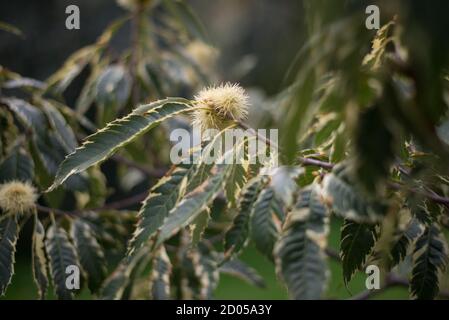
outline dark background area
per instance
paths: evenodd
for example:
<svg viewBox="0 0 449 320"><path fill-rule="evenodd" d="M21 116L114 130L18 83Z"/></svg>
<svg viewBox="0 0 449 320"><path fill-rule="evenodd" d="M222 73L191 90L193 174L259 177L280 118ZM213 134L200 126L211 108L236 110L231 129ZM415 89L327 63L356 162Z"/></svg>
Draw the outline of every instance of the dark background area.
<svg viewBox="0 0 449 320"><path fill-rule="evenodd" d="M301 1L291 0L280 1L264 0L195 0L190 2L205 26L212 41L221 52L219 66L224 79L239 80L246 86L259 86L269 94L278 92L285 72L302 42L304 32ZM0 36L0 64L25 76L41 80L45 79L58 69L69 55L78 49L94 42L108 24L126 12L112 0L44 0L40 1L30 0L0 1L0 20L18 27L24 34L23 38L1 31ZM66 30L65 25L66 14L64 9L72 3L80 8L80 30ZM244 58L255 62L254 68L241 79L233 79L232 68ZM126 32L130 30L125 28L123 32L118 34L113 44L119 47L127 46L128 36ZM73 97L69 91L68 104Z"/></svg>

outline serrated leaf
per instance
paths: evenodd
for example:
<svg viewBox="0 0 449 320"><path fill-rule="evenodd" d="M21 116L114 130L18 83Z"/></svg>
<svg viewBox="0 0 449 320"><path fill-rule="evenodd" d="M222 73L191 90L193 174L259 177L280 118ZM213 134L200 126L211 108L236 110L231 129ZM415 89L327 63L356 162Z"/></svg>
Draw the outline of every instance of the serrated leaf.
<svg viewBox="0 0 449 320"><path fill-rule="evenodd" d="M127 100L129 96L131 88L131 79L124 66L118 64L108 66L99 77L96 84L96 100L99 104L107 106L112 104L116 104L119 109Z"/></svg>
<svg viewBox="0 0 449 320"><path fill-rule="evenodd" d="M22 125L28 130L33 133L32 137L33 149L36 149L37 157L34 157L37 168L39 162L41 162L46 173L50 175L55 175L59 164L63 159L66 153L65 149L58 138L52 130L48 130L48 122L44 113L38 108L21 99L13 98L1 99L14 113ZM81 190L86 187L85 180L84 178L78 175L67 181L67 186L72 189ZM40 175L40 170L36 170L36 174Z"/></svg>
<svg viewBox="0 0 449 320"><path fill-rule="evenodd" d="M203 243L198 244L199 260L199 264L196 270L198 276L201 284L201 288L199 298L204 300L213 298L213 294L218 284L219 280L219 274L217 262L217 256L215 251L211 248Z"/></svg>
<svg viewBox="0 0 449 320"><path fill-rule="evenodd" d="M135 109L132 113L125 117L114 121L110 123L104 128L87 138L83 145L67 156L58 169L54 183L47 191L50 191L62 184L71 175L81 172L94 165L107 159L119 149L161 122L177 114L191 110L190 101L179 98L168 98L166 99L157 101L150 104L141 106Z"/></svg>
<svg viewBox="0 0 449 320"><path fill-rule="evenodd" d="M0 183L1 183L13 180L28 181L33 179L34 173L34 163L31 158L27 155L23 149L19 148L15 148L8 157L4 159L0 166Z"/></svg>
<svg viewBox="0 0 449 320"><path fill-rule="evenodd" d="M419 221L415 218L413 218L406 227L403 231L396 235L397 239L393 245L390 252L391 258L391 263L390 268L395 266L405 259L408 253L408 249L415 239L419 237L423 230L423 228Z"/></svg>
<svg viewBox="0 0 449 320"><path fill-rule="evenodd" d="M13 216L15 217L6 218L0 221L0 296L4 295L14 273L15 254L16 248L16 243L18 238L19 230L19 226L17 221L17 217Z"/></svg>
<svg viewBox="0 0 449 320"><path fill-rule="evenodd" d="M172 266L169 258L164 247L162 245L158 250L158 251L154 259L152 272L151 273L150 288L152 298L156 300L165 300L170 299L170 278L172 270Z"/></svg>
<svg viewBox="0 0 449 320"><path fill-rule="evenodd" d="M280 224L281 222L278 217L279 207L279 201L276 197L274 191L270 186L260 192L252 210L250 217L250 233L252 241L255 243L257 249L271 260L274 257L272 256L274 245L278 238L279 234Z"/></svg>
<svg viewBox="0 0 449 320"><path fill-rule="evenodd" d="M129 281L129 276L126 271L127 267L125 264L120 264L117 268L105 281L101 291L101 295L102 299L107 300L120 300L127 285Z"/></svg>
<svg viewBox="0 0 449 320"><path fill-rule="evenodd" d="M249 234L249 223L251 211L255 202L264 183L260 177L257 177L250 181L242 192L238 207L238 212L233 221L231 228L226 232L224 246L225 250L225 254L228 258L233 254L237 255L244 247L247 241Z"/></svg>
<svg viewBox="0 0 449 320"><path fill-rule="evenodd" d="M202 240L205 230L206 230L209 223L211 217L210 214L210 210L211 209L207 208L199 214L192 222L190 226L191 240L191 246L197 246L200 241Z"/></svg>
<svg viewBox="0 0 449 320"><path fill-rule="evenodd" d="M330 204L334 212L341 217L361 223L374 223L378 222L383 218L385 209L381 203L372 203L367 201L365 196L356 188L350 180L349 175L347 171L348 169L342 166L337 166L332 173L326 175L323 181L324 195L327 203Z"/></svg>
<svg viewBox="0 0 449 320"><path fill-rule="evenodd" d="M433 223L433 225L428 226L424 232L416 242L414 252L414 263L410 285L410 289L412 297L423 300L434 299L437 295L439 291L439 274L444 271L448 263L448 259L447 244L437 225Z"/></svg>
<svg viewBox="0 0 449 320"><path fill-rule="evenodd" d="M187 169L179 167L181 168L176 168L170 176L163 177L151 190L148 196L145 200L138 214L139 219L132 239L131 239L128 251L130 255L144 245L155 233L162 225L168 214L178 201L182 186L182 182L188 171Z"/></svg>
<svg viewBox="0 0 449 320"><path fill-rule="evenodd" d="M89 224L79 219L77 219L72 223L71 236L74 241L82 268L87 273L88 287L92 293L96 293L99 289L106 276L106 262L103 250L99 244L92 229Z"/></svg>
<svg viewBox="0 0 449 320"><path fill-rule="evenodd" d="M130 298L132 293L133 285L138 275L142 271L141 269L147 266L147 263L152 257L147 247L142 247L136 254L121 261L113 273L104 281L100 295L103 300L125 300Z"/></svg>
<svg viewBox="0 0 449 320"><path fill-rule="evenodd" d="M215 168L215 172L212 173L212 177L206 181L190 193L176 206L171 210L168 216L165 220L157 239L156 245L159 245L172 236L181 228L186 226L194 220L204 209L208 207L221 190L228 176L229 176L230 166L226 165L217 165Z"/></svg>
<svg viewBox="0 0 449 320"><path fill-rule="evenodd" d="M44 299L48 288L47 261L45 253L45 245L44 241L45 235L45 231L43 226L36 215L35 216L34 227L32 239L32 263L33 277L38 289L40 299Z"/></svg>
<svg viewBox="0 0 449 320"><path fill-rule="evenodd" d="M60 227L52 225L47 231L47 235L45 243L47 253L49 258L51 275L55 292L59 299L64 300L69 300L73 299L73 294L71 290L67 289L66 284L66 280L67 276L66 271L67 267L72 266L80 267L80 266L75 249L69 241L66 231Z"/></svg>
<svg viewBox="0 0 449 320"><path fill-rule="evenodd" d="M224 273L243 280L254 286L261 288L265 288L266 286L264 279L261 277L257 271L240 260L234 259L224 263L219 269L220 273Z"/></svg>
<svg viewBox="0 0 449 320"><path fill-rule="evenodd" d="M287 216L285 224L280 238L275 247L276 269L279 277L283 279L287 286L291 298L301 300L317 299L321 298L326 287L329 272L327 267L325 250L327 245L327 238L329 226L327 210L321 201L317 185L303 190L300 194L297 202L293 209Z"/></svg>
<svg viewBox="0 0 449 320"><path fill-rule="evenodd" d="M226 198L229 202L229 206L234 206L236 202L238 196L241 190L246 182L246 172L245 167L241 164L237 163L232 165L232 167L229 180L225 187L225 192Z"/></svg>
<svg viewBox="0 0 449 320"><path fill-rule="evenodd" d="M56 136L61 144L63 145L66 152L72 152L77 146L77 141L75 135L73 131L65 119L54 105L45 100L40 100L40 102L46 115L49 122L53 128Z"/></svg>
<svg viewBox="0 0 449 320"><path fill-rule="evenodd" d="M386 124L381 108L377 105L366 109L360 114L355 133L354 143L355 157L354 170L356 178L368 192L375 194L379 191L383 183L388 176L391 164L395 158L394 139L394 134ZM367 141L376 141L376 143L367 143Z"/></svg>
<svg viewBox="0 0 449 320"><path fill-rule="evenodd" d="M346 285L351 280L355 272L363 268L368 256L371 254L374 248L377 237L375 225L360 224L350 220L345 220L341 230L340 256L342 260L343 277Z"/></svg>
<svg viewBox="0 0 449 320"><path fill-rule="evenodd" d="M95 93L97 105L97 119L99 124L103 125L113 120L118 112L126 103L129 97L131 90L131 79L125 67L119 64L108 66L99 77L96 83Z"/></svg>

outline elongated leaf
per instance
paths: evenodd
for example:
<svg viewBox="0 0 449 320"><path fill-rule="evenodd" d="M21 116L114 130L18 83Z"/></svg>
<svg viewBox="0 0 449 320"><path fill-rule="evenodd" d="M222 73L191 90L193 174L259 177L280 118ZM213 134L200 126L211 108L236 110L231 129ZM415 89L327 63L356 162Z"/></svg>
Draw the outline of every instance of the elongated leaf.
<svg viewBox="0 0 449 320"><path fill-rule="evenodd" d="M180 191L182 187L182 182L188 170L184 168L178 168L173 171L172 175L163 178L153 187L138 214L139 218L133 237L130 243L128 251L130 255L143 246L155 233L162 225L170 210L174 207L178 200Z"/></svg>
<svg viewBox="0 0 449 320"><path fill-rule="evenodd" d="M62 67L47 80L48 88L53 90L57 93L63 92L78 75L84 68L94 56L96 50L96 46L87 46L82 48L74 53L67 59Z"/></svg>
<svg viewBox="0 0 449 320"><path fill-rule="evenodd" d="M346 219L341 230L341 235L340 254L342 261L343 277L346 284L351 280L356 271L360 270L364 265L368 256L372 253L377 238L375 225L360 224Z"/></svg>
<svg viewBox="0 0 449 320"><path fill-rule="evenodd" d="M129 75L125 67L119 64L107 67L97 80L96 89L96 100L100 105L109 106L116 104L119 109L124 105L128 99L131 87L131 80Z"/></svg>
<svg viewBox="0 0 449 320"><path fill-rule="evenodd" d="M16 217L10 217L12 218L7 218L0 221L0 295L4 295L14 273L15 254L17 238L18 238L19 228Z"/></svg>
<svg viewBox="0 0 449 320"><path fill-rule="evenodd" d="M190 225L191 243L192 246L197 246L200 241L202 240L204 233L207 228L208 225L211 218L210 214L210 210L211 209L207 208L199 214L192 222Z"/></svg>
<svg viewBox="0 0 449 320"><path fill-rule="evenodd" d="M106 276L106 263L103 250L100 246L90 225L78 218L72 225L71 236L73 238L83 270L87 273L88 285L91 292L96 294Z"/></svg>
<svg viewBox="0 0 449 320"><path fill-rule="evenodd" d="M65 119L54 105L45 100L41 100L41 104L46 115L51 125L55 131L55 134L61 144L67 152L72 152L77 146L77 141L75 135L73 131L67 123Z"/></svg>
<svg viewBox="0 0 449 320"><path fill-rule="evenodd" d="M278 238L279 234L280 224L281 222L278 217L279 207L279 201L275 196L274 190L270 187L269 187L261 191L251 213L250 220L250 232L251 238L254 242L258 250L270 259L273 259L273 251L274 245Z"/></svg>
<svg viewBox="0 0 449 320"><path fill-rule="evenodd" d="M27 181L32 179L34 175L34 163L30 157L25 153L23 149L19 148L15 148L11 153L0 165L0 183L8 181L15 180Z"/></svg>
<svg viewBox="0 0 449 320"><path fill-rule="evenodd" d="M147 247L143 247L131 257L122 260L113 273L104 281L100 295L103 300L112 300L129 299L135 276L138 275L139 267L144 266L145 268L147 261L152 257Z"/></svg>
<svg viewBox="0 0 449 320"><path fill-rule="evenodd" d="M66 280L67 276L66 271L67 267L72 266L76 266L80 269L80 266L75 249L71 243L69 242L67 234L65 230L59 227L53 225L48 229L45 243L50 263L50 268L54 289L55 287L55 292L59 299L64 300L69 300L73 299L73 292L66 287Z"/></svg>
<svg viewBox="0 0 449 320"><path fill-rule="evenodd" d="M391 263L390 267L393 267L399 263L404 260L408 253L408 250L413 241L419 237L423 230L422 226L416 218L413 218L406 227L404 231L400 232L398 236L397 234L397 239L391 249Z"/></svg>
<svg viewBox="0 0 449 320"><path fill-rule="evenodd" d="M36 149L37 155L34 159L37 167L39 162L42 163L45 173L52 176L56 174L59 163L63 160L66 153L64 146L53 130L48 130L48 122L44 113L38 108L21 99L13 98L1 99L14 113L21 124L28 130L33 133L32 138L33 148ZM80 176L78 175L67 181L67 185L70 189L79 190L84 190L87 186L86 181ZM42 174L39 169L36 173L41 176Z"/></svg>
<svg viewBox="0 0 449 320"><path fill-rule="evenodd" d="M246 182L246 172L245 167L241 164L237 163L232 165L229 181L225 187L225 191L226 197L229 202L229 206L234 206L236 202L238 196L243 187Z"/></svg>
<svg viewBox="0 0 449 320"><path fill-rule="evenodd" d="M201 39L203 42L208 43L209 41L204 27L194 13L190 7L183 1L167 0L163 0L163 3L172 14L178 19L181 24L183 24L190 34L197 38Z"/></svg>
<svg viewBox="0 0 449 320"><path fill-rule="evenodd" d="M44 245L45 232L44 228L36 215L35 217L34 228L32 239L32 263L33 277L38 289L40 299L44 299L48 288L47 261L45 254L45 243Z"/></svg>
<svg viewBox="0 0 449 320"><path fill-rule="evenodd" d="M158 250L155 260L153 264L153 269L151 275L151 280L150 284L151 288L151 296L156 300L166 300L170 298L170 279L172 268L171 263L164 247L162 245Z"/></svg>
<svg viewBox="0 0 449 320"><path fill-rule="evenodd" d="M439 274L444 271L448 263L448 258L447 245L437 225L434 224L427 227L422 236L417 240L414 251L414 266L412 272L412 276L410 284L410 289L412 297L419 299L432 299L436 297L439 291Z"/></svg>
<svg viewBox="0 0 449 320"><path fill-rule="evenodd" d="M120 264L117 268L106 280L103 286L101 291L101 295L102 299L107 300L120 300L126 287L129 282L129 276L126 271L127 267L125 264Z"/></svg>
<svg viewBox="0 0 449 320"><path fill-rule="evenodd" d="M365 196L353 186L349 179L348 169L342 166L339 166L335 168L333 173L326 175L323 182L325 194L326 202L330 204L335 213L346 219L352 220L361 223L374 223L378 222L383 218L385 209L380 203L371 203L367 201Z"/></svg>
<svg viewBox="0 0 449 320"><path fill-rule="evenodd" d="M76 173L82 172L91 166L107 159L120 148L166 119L179 113L188 111L190 107L189 101L181 98L168 98L150 104L139 107L126 117L114 121L110 123L104 128L87 138L83 145L67 156L60 166L56 175L55 181L48 191L50 191L60 185L70 176Z"/></svg>
<svg viewBox="0 0 449 320"><path fill-rule="evenodd" d="M217 165L212 177L186 196L178 205L171 210L167 218L166 218L158 236L157 245L159 245L172 236L181 228L186 226L191 222L206 208L207 208L223 187L227 177L229 176L230 166L228 165Z"/></svg>
<svg viewBox="0 0 449 320"><path fill-rule="evenodd" d="M317 187L315 186L302 191L294 208L288 215L280 238L275 247L276 267L278 275L283 279L287 286L291 298L296 299L320 299L326 287L329 272L327 267L325 250L327 245L328 223L328 216L326 208L321 202Z"/></svg>
<svg viewBox="0 0 449 320"><path fill-rule="evenodd" d="M256 270L249 266L245 263L237 259L233 259L224 263L219 269L220 272L236 277L245 281L251 284L260 288L265 288L266 286L264 279L262 278Z"/></svg>
<svg viewBox="0 0 449 320"><path fill-rule="evenodd" d="M233 254L238 254L245 245L249 236L249 225L250 215L254 204L258 197L260 191L264 185L264 181L258 177L250 181L242 192L241 198L238 207L238 212L234 219L233 223L230 229L226 232L224 245L225 251L225 255L228 257Z"/></svg>

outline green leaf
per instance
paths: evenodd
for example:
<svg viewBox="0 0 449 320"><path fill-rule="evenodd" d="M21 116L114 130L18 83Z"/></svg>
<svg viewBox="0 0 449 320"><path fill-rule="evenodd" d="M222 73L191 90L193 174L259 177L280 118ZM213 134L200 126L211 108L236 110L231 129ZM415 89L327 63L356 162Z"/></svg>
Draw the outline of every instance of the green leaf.
<svg viewBox="0 0 449 320"><path fill-rule="evenodd" d="M114 121L110 123L104 128L87 138L83 145L67 156L58 169L54 183L48 190L50 191L62 184L69 176L83 171L95 164L104 161L116 152L120 148L124 146L139 136L165 120L177 114L191 110L190 101L179 98L168 98L150 104L141 106L135 109L132 113L125 117Z"/></svg>
<svg viewBox="0 0 449 320"><path fill-rule="evenodd" d="M219 280L219 272L217 262L217 255L215 251L210 247L204 243L200 243L198 246L199 258L198 263L198 267L196 270L198 278L200 279L201 287L199 298L204 300L213 298L213 294L218 284Z"/></svg>
<svg viewBox="0 0 449 320"><path fill-rule="evenodd" d="M373 251L375 243L377 239L376 229L376 225L360 224L350 220L345 220L341 230L340 256L342 260L343 276L346 285L352 278L356 271L357 271L364 267L367 257L370 256Z"/></svg>
<svg viewBox="0 0 449 320"><path fill-rule="evenodd" d="M35 216L34 227L32 239L32 263L33 277L38 289L40 299L44 299L47 291L49 282L47 272L47 260L45 254L45 243L44 245L45 232L44 228L36 215Z"/></svg>
<svg viewBox="0 0 449 320"><path fill-rule="evenodd" d="M101 105L108 106L116 103L118 110L125 104L128 99L131 89L131 79L124 66L118 64L108 66L99 77L96 86L96 101Z"/></svg>
<svg viewBox="0 0 449 320"><path fill-rule="evenodd" d="M225 256L229 257L234 254L237 255L244 247L247 241L249 234L249 223L251 211L255 202L257 199L260 191L264 184L263 180L259 177L256 177L249 182L242 192L238 207L238 212L233 221L232 225L225 235L225 240L224 244L225 252Z"/></svg>
<svg viewBox="0 0 449 320"><path fill-rule="evenodd" d="M276 244L275 251L276 269L279 277L283 279L287 286L291 299L303 300L316 299L321 298L325 290L328 278L329 272L326 261L326 250L329 225L327 210L321 202L316 186L302 190L294 208L287 216L285 224L279 240Z"/></svg>
<svg viewBox="0 0 449 320"><path fill-rule="evenodd" d="M105 281L101 291L101 296L103 300L120 300L122 297L126 287L129 282L129 275L127 271L127 267L126 264L121 263L111 275Z"/></svg>
<svg viewBox="0 0 449 320"><path fill-rule="evenodd" d="M130 242L128 253L131 255L144 245L156 232L162 225L168 214L178 201L182 187L184 178L189 170L179 167L177 167L170 176L163 177L151 190L148 196L145 200L138 214L139 219L133 237Z"/></svg>
<svg viewBox="0 0 449 320"><path fill-rule="evenodd" d="M16 216L11 218L7 218L0 221L0 296L4 295L14 273L15 254L16 248L16 243L18 238L19 228Z"/></svg>
<svg viewBox="0 0 449 320"><path fill-rule="evenodd" d="M172 236L181 228L186 226L192 222L204 209L208 207L222 189L226 180L229 175L230 169L230 165L218 165L213 169L212 177L187 195L180 203L171 210L167 218L166 218L158 236L156 245L159 245Z"/></svg>
<svg viewBox="0 0 449 320"><path fill-rule="evenodd" d="M426 300L435 298L439 291L439 274L445 270L448 262L448 254L446 242L437 225L434 224L427 227L416 243L414 251L414 263L410 285L410 291L413 298Z"/></svg>
<svg viewBox="0 0 449 320"><path fill-rule="evenodd" d="M234 206L237 198L241 190L246 182L246 170L242 164L237 163L232 165L232 167L229 180L226 184L225 189L225 193L227 201L229 201L229 206Z"/></svg>
<svg viewBox="0 0 449 320"><path fill-rule="evenodd" d="M163 3L172 14L178 19L180 23L184 25L188 32L193 36L200 39L206 43L210 43L204 27L200 21L190 7L184 1L174 0L163 0Z"/></svg>
<svg viewBox="0 0 449 320"><path fill-rule="evenodd" d="M34 156L36 167L39 167L39 162L41 162L45 172L41 172L41 170L37 170L36 173L39 176L56 174L59 163L63 160L66 153L64 146L53 130L49 130L48 125L48 121L44 113L38 108L21 99L13 98L1 99L14 113L19 122L28 130L32 133L32 145L36 152L37 156ZM81 190L86 187L84 178L78 175L67 181L67 186L72 189Z"/></svg>
<svg viewBox="0 0 449 320"><path fill-rule="evenodd" d="M378 222L383 218L385 209L382 204L369 202L366 198L353 184L350 178L347 167L341 166L337 166L332 173L326 175L323 181L324 195L327 203L331 204L333 211L338 215L346 219L361 223L374 223Z"/></svg>
<svg viewBox="0 0 449 320"><path fill-rule="evenodd" d="M125 106L125 105L128 100L131 90L131 79L125 67L119 64L115 65L112 65L106 68L97 80L95 91L97 106L97 117L99 125L103 125L113 120L120 109Z"/></svg>
<svg viewBox="0 0 449 320"><path fill-rule="evenodd" d="M62 93L78 75L90 61L93 58L97 48L93 44L80 49L71 55L65 62L62 67L58 70L47 80L48 88L47 90L52 90L58 93Z"/></svg>
<svg viewBox="0 0 449 320"><path fill-rule="evenodd" d="M99 244L92 229L89 224L79 219L77 219L72 223L71 236L74 241L82 268L87 273L88 285L89 288L92 293L98 292L102 283L106 276L107 271L106 268L106 262L103 250Z"/></svg>
<svg viewBox="0 0 449 320"><path fill-rule="evenodd" d="M28 181L32 180L34 175L34 163L32 160L22 148L15 148L11 153L0 165L0 183L9 181L13 180Z"/></svg>
<svg viewBox="0 0 449 320"><path fill-rule="evenodd" d="M211 217L210 214L210 210L211 209L207 208L197 216L192 222L189 227L190 227L191 239L191 246L197 246L200 241L202 240L205 230L206 230L209 223Z"/></svg>
<svg viewBox="0 0 449 320"><path fill-rule="evenodd" d="M158 251L154 259L153 265L153 269L151 273L150 288L151 286L151 295L153 299L158 300L166 300L170 299L170 278L172 270L172 266L169 258L163 245L158 250Z"/></svg>
<svg viewBox="0 0 449 320"><path fill-rule="evenodd" d="M220 273L224 273L240 279L250 284L260 288L265 288L266 286L264 279L261 277L257 271L240 260L234 259L224 263L219 269Z"/></svg>
<svg viewBox="0 0 449 320"><path fill-rule="evenodd" d="M115 270L104 282L101 291L101 298L107 300L126 300L132 297L133 286L139 274L142 273L142 269L146 268L152 256L148 247L142 247L136 254L121 261Z"/></svg>
<svg viewBox="0 0 449 320"><path fill-rule="evenodd" d="M391 263L390 268L394 267L402 261L407 256L409 247L420 235L423 231L423 228L419 221L415 218L413 218L406 227L403 231L396 235L397 239L393 245L390 252L391 258Z"/></svg>
<svg viewBox="0 0 449 320"><path fill-rule="evenodd" d="M47 237L45 242L46 248L50 263L50 270L55 291L55 292L59 299L64 300L69 300L73 299L73 294L71 290L67 289L66 284L66 276L67 278L66 269L70 266L80 266L75 249L71 243L69 242L67 234L65 230L59 227L52 225L47 232Z"/></svg>
<svg viewBox="0 0 449 320"><path fill-rule="evenodd" d="M270 187L268 187L260 192L252 210L250 218L250 233L252 241L254 241L257 249L271 260L273 252L274 245L278 238L281 221L279 220L280 204L278 199L276 198L274 190Z"/></svg>

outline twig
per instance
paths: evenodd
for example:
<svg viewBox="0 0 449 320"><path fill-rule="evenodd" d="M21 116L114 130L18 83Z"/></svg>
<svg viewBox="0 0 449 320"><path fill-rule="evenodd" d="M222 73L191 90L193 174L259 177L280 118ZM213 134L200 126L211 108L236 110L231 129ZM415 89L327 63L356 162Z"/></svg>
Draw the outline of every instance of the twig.
<svg viewBox="0 0 449 320"><path fill-rule="evenodd" d="M44 206L37 204L36 209L41 212L48 213L54 213L60 215L65 215L74 216L82 214L83 212L90 211L116 210L123 209L127 208L133 205L141 203L145 199L149 192L145 191L136 195L120 200L109 203L97 208L88 208L81 210L67 210L55 209Z"/></svg>

